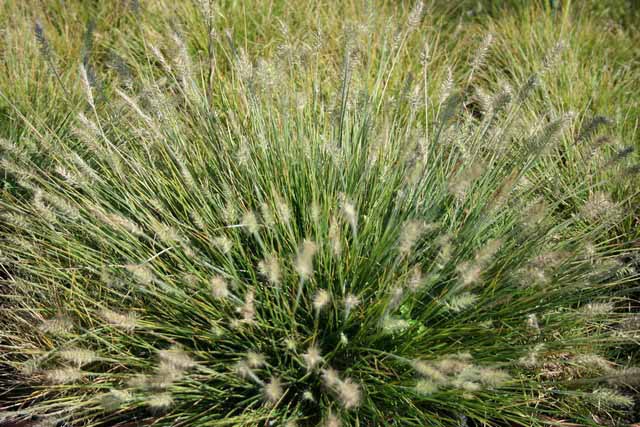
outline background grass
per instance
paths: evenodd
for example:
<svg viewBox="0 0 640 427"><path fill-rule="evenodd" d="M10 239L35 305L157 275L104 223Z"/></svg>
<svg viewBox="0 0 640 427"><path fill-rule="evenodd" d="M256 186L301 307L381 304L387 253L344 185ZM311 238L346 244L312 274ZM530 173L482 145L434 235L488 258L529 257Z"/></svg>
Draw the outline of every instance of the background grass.
<svg viewBox="0 0 640 427"><path fill-rule="evenodd" d="M475 84L490 92L504 82L515 84L540 66L541 57L560 39L568 44L555 77L546 83L544 96L531 105L531 123L536 123L541 112L576 111L582 119L603 114L613 120L612 133L616 147L639 147L638 114L640 108L636 90L640 77L637 71L640 52L637 34L630 25L636 13L633 2L561 2L554 8L543 2L455 2L436 2L428 5L428 12L421 26L422 38L438 41L439 50L433 59L436 72L430 79L432 87L438 87L444 77L444 63L452 67L455 81L466 73L464 65L484 35L491 31L497 39ZM5 96L0 102L2 136L17 140L25 129L15 111L46 117L50 126L65 129L82 102L76 64L86 60L95 70L106 100L121 62L120 55L143 55L144 43L153 43L153 37L166 28L182 28L191 50L204 52L209 44L208 30L192 3L134 2L16 2L3 2L0 19L7 23L1 43L2 61L0 88ZM218 37L226 37L220 29L229 29L234 40L251 55L271 55L286 39L303 40L320 27L328 62L340 57L334 54L342 47L345 28L357 22L369 22L372 28L383 28L391 18L401 20L410 11L411 3L376 2L376 13L363 1L331 2L303 2L296 6L277 1L259 1L251 4L230 1L221 3L215 21ZM629 219L624 226L623 234L638 236L637 200L629 200ZM416 38L416 55L400 64L407 77L419 74L419 42ZM44 58L34 32L35 22L40 22L51 53L51 59ZM570 162L566 181L575 181L584 171L580 162ZM631 181L616 184L616 195L631 194ZM375 35L369 42L373 50L380 48ZM53 74L47 62L54 62L57 76ZM633 153L630 162L638 159ZM87 37L88 28L93 36Z"/></svg>

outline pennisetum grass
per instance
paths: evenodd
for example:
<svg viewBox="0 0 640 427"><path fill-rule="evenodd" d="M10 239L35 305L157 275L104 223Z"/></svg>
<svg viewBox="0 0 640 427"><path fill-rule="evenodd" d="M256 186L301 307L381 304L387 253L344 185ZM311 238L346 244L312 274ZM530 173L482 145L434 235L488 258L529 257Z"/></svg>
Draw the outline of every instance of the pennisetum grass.
<svg viewBox="0 0 640 427"><path fill-rule="evenodd" d="M169 426L524 425L547 425L552 418L568 418L587 423L591 412L621 410L634 402L616 388L631 372L606 357L614 346L637 339L637 326L615 308L626 301L616 290L639 276L602 237L619 219L620 204L598 184L586 180L579 190L590 195L576 213L565 202L576 194L549 193L536 178L536 167L558 154L558 141L570 134L571 115L557 115L536 128L522 129L521 107L554 65L561 48L551 51L540 70L515 89L506 86L496 94L458 90L450 70L440 92L431 93L429 60L439 54L436 44L423 48L423 79L404 96L396 96L406 84L397 65L404 56L420 55L407 48L425 12L420 2L406 22L384 35L389 40L374 62L348 35L340 71L324 70L317 54L297 58L293 45L284 46L276 57L256 60L224 38L207 49L225 52L215 65L223 68L217 80L191 54L177 32L167 46L149 45L148 58L130 58L137 81L116 90L109 104L98 109L87 67L79 68L87 109L78 113L76 135L61 135L24 117L43 162L7 141L2 144L2 165L21 187L20 193L2 193L1 259L8 304L2 315L2 363L18 372L12 384L31 387L8 409L74 425L105 426L131 420ZM489 35L478 50L465 84L472 85L493 42ZM469 112L465 97L481 94L483 114ZM162 75L148 63L158 60ZM579 138L591 137L586 125Z"/></svg>

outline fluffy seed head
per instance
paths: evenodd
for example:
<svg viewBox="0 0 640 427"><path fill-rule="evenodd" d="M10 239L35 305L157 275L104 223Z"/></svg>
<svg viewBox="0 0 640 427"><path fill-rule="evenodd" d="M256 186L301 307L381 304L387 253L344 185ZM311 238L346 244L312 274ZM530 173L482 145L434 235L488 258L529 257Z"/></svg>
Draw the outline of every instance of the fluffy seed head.
<svg viewBox="0 0 640 427"><path fill-rule="evenodd" d="M613 367L613 363L601 356L596 354L584 354L578 355L575 359L576 363L582 366L589 368L595 369L609 373L613 373L615 371Z"/></svg>
<svg viewBox="0 0 640 427"><path fill-rule="evenodd" d="M315 369L315 367L321 363L323 359L320 352L319 348L315 346L312 346L308 348L307 352L302 355L303 359L308 370L310 371Z"/></svg>
<svg viewBox="0 0 640 427"><path fill-rule="evenodd" d="M334 256L339 256L342 252L342 246L340 228L338 221L332 216L330 220L329 229L329 238Z"/></svg>
<svg viewBox="0 0 640 427"><path fill-rule="evenodd" d="M322 289L317 291L313 298L313 306L317 312L319 312L325 308L330 302L330 294L325 290Z"/></svg>
<svg viewBox="0 0 640 427"><path fill-rule="evenodd" d="M547 52L543 61L542 68L540 71L541 74L548 72L552 68L553 68L559 59L561 55L561 53L565 50L566 46L565 42L563 40L559 40L552 49Z"/></svg>
<svg viewBox="0 0 640 427"><path fill-rule="evenodd" d="M384 316L381 320L381 329L386 333L391 334L398 333L403 331L409 327L409 323L405 320L401 318L397 317L389 316Z"/></svg>
<svg viewBox="0 0 640 427"><path fill-rule="evenodd" d="M291 212L289 206L280 195L276 194L274 197L276 210L280 220L285 224L289 224L291 220Z"/></svg>
<svg viewBox="0 0 640 427"><path fill-rule="evenodd" d="M270 381L264 385L264 395L268 402L272 403L276 403L282 396L284 392L282 384L280 379L276 377L271 377Z"/></svg>
<svg viewBox="0 0 640 427"><path fill-rule="evenodd" d="M417 382L415 387L417 393L424 395L430 395L438 391L439 387L437 383L427 379L422 379Z"/></svg>
<svg viewBox="0 0 640 427"><path fill-rule="evenodd" d="M342 213L344 217L347 222L351 227L354 234L356 233L357 229L357 221L358 223L357 212L355 206L348 200L346 196L342 195L340 204Z"/></svg>
<svg viewBox="0 0 640 427"><path fill-rule="evenodd" d="M164 359L160 359L160 362L156 369L155 374L144 379L144 386L158 390L166 389L176 382L181 380L184 376L185 370Z"/></svg>
<svg viewBox="0 0 640 427"><path fill-rule="evenodd" d="M174 402L173 398L170 393L162 393L158 394L154 394L148 397L147 404L152 410L157 411L162 411L166 410L172 406Z"/></svg>
<svg viewBox="0 0 640 427"><path fill-rule="evenodd" d="M476 255L476 262L481 265L484 266L489 263L496 253L500 250L502 243L499 239L493 239L488 241L480 251Z"/></svg>
<svg viewBox="0 0 640 427"><path fill-rule="evenodd" d="M466 354L465 354L448 357L438 361L434 366L441 372L448 375L457 375L470 368L471 364Z"/></svg>
<svg viewBox="0 0 640 427"><path fill-rule="evenodd" d="M116 213L106 213L103 218L104 222L116 229L120 228L125 230L134 235L140 236L144 233L140 228L135 222L130 219ZM101 217L103 215L98 215Z"/></svg>
<svg viewBox="0 0 640 427"><path fill-rule="evenodd" d="M281 281L281 268L277 256L274 254L270 254L263 260L259 262L258 267L261 274L267 278L270 283L275 285L279 285Z"/></svg>
<svg viewBox="0 0 640 427"><path fill-rule="evenodd" d="M527 317L526 323L528 327L536 331L540 331L540 328L537 316L535 313L531 313Z"/></svg>
<svg viewBox="0 0 640 427"><path fill-rule="evenodd" d="M420 238L427 228L422 221L414 220L408 220L403 225L401 230L398 248L401 255L405 256L409 255Z"/></svg>
<svg viewBox="0 0 640 427"><path fill-rule="evenodd" d="M119 409L122 404L131 400L133 396L129 391L123 390L111 389L108 393L104 394L100 402L103 408L108 411L115 411Z"/></svg>
<svg viewBox="0 0 640 427"><path fill-rule="evenodd" d="M303 281L311 277L313 273L313 259L317 250L316 244L313 242L308 240L304 240L298 252L295 262L295 267L297 272L300 276Z"/></svg>
<svg viewBox="0 0 640 427"><path fill-rule="evenodd" d="M452 297L444 304L450 309L455 312L460 312L472 306L476 303L479 298L477 295L468 292L464 292L460 294Z"/></svg>
<svg viewBox="0 0 640 427"><path fill-rule="evenodd" d="M419 374L428 379L432 382L439 384L446 384L447 380L446 376L438 369L425 361L417 360L412 362L412 366L415 371Z"/></svg>
<svg viewBox="0 0 640 427"><path fill-rule="evenodd" d="M220 236L213 239L213 243L222 253L226 254L230 253L230 252L232 248L232 244L231 240L224 236Z"/></svg>
<svg viewBox="0 0 640 427"><path fill-rule="evenodd" d="M59 352L59 356L64 359L74 364L79 368L96 360L97 358L96 353L90 350L77 348L70 349Z"/></svg>
<svg viewBox="0 0 640 427"><path fill-rule="evenodd" d="M322 378L324 385L328 388L334 388L341 382L338 371L332 368L322 369Z"/></svg>
<svg viewBox="0 0 640 427"><path fill-rule="evenodd" d="M221 276L217 275L211 278L210 283L212 294L216 299L223 299L229 297L230 294L227 283Z"/></svg>
<svg viewBox="0 0 640 427"><path fill-rule="evenodd" d="M95 106L92 87L88 71L84 64L80 64L80 73L88 103L93 109Z"/></svg>
<svg viewBox="0 0 640 427"><path fill-rule="evenodd" d="M284 344L287 350L291 351L295 351L297 348L297 344L295 340L295 339L289 337L289 338L284 339Z"/></svg>
<svg viewBox="0 0 640 427"><path fill-rule="evenodd" d="M255 306L255 294L253 289L251 289L246 292L243 306L239 309L242 317L242 321L245 323L252 323L255 319L255 313L256 315Z"/></svg>
<svg viewBox="0 0 640 427"><path fill-rule="evenodd" d="M345 311L349 313L351 310L360 304L360 299L355 295L350 293L346 295L344 302L345 307Z"/></svg>
<svg viewBox="0 0 640 427"><path fill-rule="evenodd" d="M509 374L504 371L497 369L484 367L479 369L479 381L484 385L490 387L499 387L503 385L508 382L511 378Z"/></svg>
<svg viewBox="0 0 640 427"><path fill-rule="evenodd" d="M339 399L342 405L347 409L351 409L359 406L361 402L362 394L361 389L359 385L349 378L347 378L343 381L341 381L336 385L336 390Z"/></svg>
<svg viewBox="0 0 640 427"><path fill-rule="evenodd" d="M607 302L592 302L594 303L589 303L582 307L581 306L581 311L586 315L590 317L602 316L610 314L614 309L614 304Z"/></svg>
<svg viewBox="0 0 640 427"><path fill-rule="evenodd" d="M77 368L63 368L59 369L54 369L46 372L45 377L48 382L55 384L66 384L75 382L79 380L84 376L84 372Z"/></svg>
<svg viewBox="0 0 640 427"><path fill-rule="evenodd" d="M153 230L163 242L170 244L181 241L181 237L179 231L174 227L157 220L153 219L152 220L151 226Z"/></svg>
<svg viewBox="0 0 640 427"><path fill-rule="evenodd" d="M415 3L407 19L407 26L409 31L412 31L417 28L421 21L424 7L424 3L420 0Z"/></svg>
<svg viewBox="0 0 640 427"><path fill-rule="evenodd" d="M50 319L45 320L40 326L40 330L43 332L48 333L55 335L59 335L69 333L73 328L73 324L70 319L62 316L57 316Z"/></svg>
<svg viewBox="0 0 640 427"><path fill-rule="evenodd" d="M597 256L598 250L594 244L590 242L587 242L584 246L584 253L587 258L587 259L592 260Z"/></svg>
<svg viewBox="0 0 640 427"><path fill-rule="evenodd" d="M588 398L593 401L600 407L608 408L615 407L626 407L628 408L634 406L634 401L631 397L624 395L620 393L615 390L602 388L594 391L592 393Z"/></svg>
<svg viewBox="0 0 640 427"><path fill-rule="evenodd" d="M265 365L266 363L266 359L264 355L253 351L249 351L246 355L246 362L249 367L255 369L255 368L259 368Z"/></svg>
<svg viewBox="0 0 640 427"><path fill-rule="evenodd" d="M324 427L341 427L342 423L339 417L330 412L325 418L324 421Z"/></svg>
<svg viewBox="0 0 640 427"><path fill-rule="evenodd" d="M348 338L345 333L341 332L340 335L340 344L344 346L348 345L349 342Z"/></svg>
<svg viewBox="0 0 640 427"><path fill-rule="evenodd" d="M101 310L101 315L108 323L117 328L122 329L126 331L133 331L138 325L138 315L134 312L120 313L107 309Z"/></svg>
<svg viewBox="0 0 640 427"><path fill-rule="evenodd" d="M460 389L468 392L472 392L481 390L481 385L472 381L468 381L454 380L452 383L453 386Z"/></svg>
<svg viewBox="0 0 640 427"><path fill-rule="evenodd" d="M149 378L148 375L144 374L136 373L138 374L133 374L126 382L127 386L136 389L141 389L146 388L149 382Z"/></svg>
<svg viewBox="0 0 640 427"><path fill-rule="evenodd" d="M531 369L536 368L540 364L541 360L541 354L544 349L544 344L538 344L526 354L518 359L518 363L523 367Z"/></svg>
<svg viewBox="0 0 640 427"><path fill-rule="evenodd" d="M57 218L55 214L48 203L45 201L44 192L42 189L36 188L33 199L33 203L39 214L43 217L49 222L53 223L57 222Z"/></svg>
<svg viewBox="0 0 640 427"><path fill-rule="evenodd" d="M222 213L223 218L227 224L232 224L238 219L239 215L238 208L235 203L229 201L229 202L225 203Z"/></svg>
<svg viewBox="0 0 640 427"><path fill-rule="evenodd" d="M471 262L467 261L458 265L456 268L460 278L460 280L464 286L467 286L478 282L480 278L482 270L481 265Z"/></svg>
<svg viewBox="0 0 640 427"><path fill-rule="evenodd" d="M242 218L242 223L251 234L258 234L259 228L259 224L256 216L252 211L249 211L245 212Z"/></svg>
<svg viewBox="0 0 640 427"><path fill-rule="evenodd" d="M132 396L130 392L126 390L121 390L113 389L109 391L113 396L124 402L125 401L131 400Z"/></svg>
<svg viewBox="0 0 640 427"><path fill-rule="evenodd" d="M144 284L148 284L152 282L154 278L153 272L147 266L135 264L130 264L125 267L134 277L139 283Z"/></svg>
<svg viewBox="0 0 640 427"><path fill-rule="evenodd" d="M166 363L170 366L178 370L188 370L196 365L195 361L180 347L174 345L168 349L164 349L159 351L158 353L160 360Z"/></svg>
<svg viewBox="0 0 640 427"><path fill-rule="evenodd" d="M483 40L481 45L477 50L475 55L471 63L472 70L475 70L481 67L484 62L487 53L493 41L493 34L488 33Z"/></svg>
<svg viewBox="0 0 640 427"><path fill-rule="evenodd" d="M416 292L420 290L420 289L424 284L422 269L417 264L413 269L406 286L408 290L412 292Z"/></svg>

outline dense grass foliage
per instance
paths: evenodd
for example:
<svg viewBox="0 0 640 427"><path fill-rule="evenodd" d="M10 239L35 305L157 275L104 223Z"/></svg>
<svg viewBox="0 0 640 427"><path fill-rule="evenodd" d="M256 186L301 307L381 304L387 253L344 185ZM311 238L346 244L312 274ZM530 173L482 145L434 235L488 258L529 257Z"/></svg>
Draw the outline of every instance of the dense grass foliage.
<svg viewBox="0 0 640 427"><path fill-rule="evenodd" d="M180 22L171 21L161 7L109 11L131 25L137 16L142 22L120 39L112 31L113 50L106 56L89 24L73 65L62 64L46 23L28 20L19 6L3 6L35 34L28 42L10 32L4 41L14 49L2 64L16 76L28 67L31 71L14 93L1 81L5 114L0 156L5 183L1 196L0 253L2 301L0 344L7 413L13 417L90 426L110 426L131 421L169 426L368 426L545 425L562 420L594 425L614 422L633 406L639 368L620 356L620 349L637 344L639 324L628 289L639 277L632 238L637 171L628 145L617 146L606 133L609 120L582 110L586 98L572 104L571 77L585 72L569 65L587 36L554 28L571 25L568 12L526 22L549 38L508 56L498 55L518 21L487 21L492 30L465 41L447 40L440 30L457 26L433 17L438 5L370 9L361 21L357 6L344 3L350 20L293 9L289 24L268 17L286 15L278 2L255 16L231 3L228 10L187 3L175 6ZM277 36L265 31L260 20L279 26ZM626 122L613 130L631 135L636 128ZM33 54L18 58L21 42L29 45ZM605 71L593 78L596 86L610 81ZM637 76L622 73L625 82Z"/></svg>

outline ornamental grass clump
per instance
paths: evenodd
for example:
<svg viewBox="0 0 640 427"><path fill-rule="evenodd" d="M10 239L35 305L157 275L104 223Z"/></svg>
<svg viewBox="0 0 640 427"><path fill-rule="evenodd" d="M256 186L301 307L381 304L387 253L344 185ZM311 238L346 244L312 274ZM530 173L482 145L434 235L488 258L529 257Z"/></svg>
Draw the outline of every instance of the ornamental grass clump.
<svg viewBox="0 0 640 427"><path fill-rule="evenodd" d="M625 301L616 290L636 277L603 238L615 222L616 202L597 184L586 182L580 190L588 203L576 213L563 201L575 194L556 194L552 199L535 183L538 162L561 160L555 141L577 137L569 114L550 118L536 130L520 127L519 108L548 68L518 87L492 95L485 111L469 111L467 98L483 58L476 59L463 88L448 79L439 91L430 82L429 58L439 54L434 45L425 50L423 75L406 81L395 65L405 55L420 55L406 48L423 11L417 7L406 25L394 30L376 57L349 40L336 68L319 51L293 50L272 59L252 60L239 48L220 43L230 61L219 61L211 91L202 76L210 74L176 35L167 46L149 48L147 59L129 59L137 73L137 92L122 86L101 103L83 65L78 75L86 91L86 108L78 113L74 135L62 134L25 115L28 132L21 141L2 141L2 166L18 190L2 194L1 256L4 296L1 363L15 373L1 381L19 391L7 408L20 417L35 416L72 425L109 426L128 421L169 426L542 425L557 417L586 421L595 412L613 413L634 403L618 386L627 371L608 358L614 345L637 339L637 332L615 306ZM482 57L490 48L490 36L482 47Z"/></svg>

